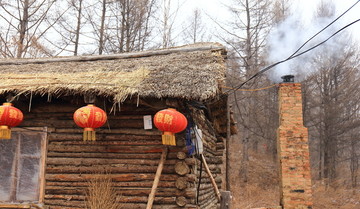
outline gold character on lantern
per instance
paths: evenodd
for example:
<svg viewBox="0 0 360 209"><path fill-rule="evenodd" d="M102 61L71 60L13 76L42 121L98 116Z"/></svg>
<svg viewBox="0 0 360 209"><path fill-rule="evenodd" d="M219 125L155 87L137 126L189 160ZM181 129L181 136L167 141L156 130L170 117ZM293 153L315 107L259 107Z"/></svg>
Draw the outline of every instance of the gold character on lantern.
<svg viewBox="0 0 360 209"><path fill-rule="evenodd" d="M158 113L157 117L155 118L156 120L156 122L161 123L163 122L164 114L162 113Z"/></svg>
<svg viewBox="0 0 360 209"><path fill-rule="evenodd" d="M168 114L165 114L164 119L164 123L167 124L171 125L173 120L173 116Z"/></svg>
<svg viewBox="0 0 360 209"><path fill-rule="evenodd" d="M17 117L18 115L18 114L16 110L10 109L9 112L9 118L19 118Z"/></svg>
<svg viewBox="0 0 360 209"><path fill-rule="evenodd" d="M80 123L84 123L83 124L87 123L90 115L90 109L82 109L80 112L80 118L79 116Z"/></svg>
<svg viewBox="0 0 360 209"><path fill-rule="evenodd" d="M95 115L95 121L102 121L103 115L101 112L96 112Z"/></svg>

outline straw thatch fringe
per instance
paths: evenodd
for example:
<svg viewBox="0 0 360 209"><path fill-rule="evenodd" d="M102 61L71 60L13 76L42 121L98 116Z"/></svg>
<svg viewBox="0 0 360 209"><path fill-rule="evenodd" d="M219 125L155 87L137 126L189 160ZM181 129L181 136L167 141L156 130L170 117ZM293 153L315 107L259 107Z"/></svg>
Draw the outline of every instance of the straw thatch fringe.
<svg viewBox="0 0 360 209"><path fill-rule="evenodd" d="M74 94L81 95L90 94L112 98L115 103L122 103L128 96L164 98L168 97L189 99L204 100L214 97L219 93L219 86L223 84L225 75L224 52L224 47L217 44L202 44L169 49L144 52L128 53L120 55L111 55L84 57L75 57L46 59L24 60L0 61L0 95L10 92L15 95L30 94L48 95L48 97Z"/></svg>

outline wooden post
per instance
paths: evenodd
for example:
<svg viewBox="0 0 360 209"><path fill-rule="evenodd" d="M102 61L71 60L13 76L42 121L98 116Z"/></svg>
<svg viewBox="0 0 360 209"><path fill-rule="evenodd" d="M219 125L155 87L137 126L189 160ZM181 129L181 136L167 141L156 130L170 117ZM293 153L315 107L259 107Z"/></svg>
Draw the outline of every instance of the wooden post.
<svg viewBox="0 0 360 209"><path fill-rule="evenodd" d="M207 173L208 174L212 184L214 188L214 190L219 201L221 200L221 196L218 188L216 183L214 179L206 162L204 155L201 154L201 157L205 168Z"/></svg>
<svg viewBox="0 0 360 209"><path fill-rule="evenodd" d="M156 191L160 178L166 158L168 151L168 147L164 147L162 153L158 167L156 173L153 184L151 191L151 194L150 192L149 196L146 209L151 209L152 207L155 196Z"/></svg>
<svg viewBox="0 0 360 209"><path fill-rule="evenodd" d="M230 209L231 195L230 191L221 191L221 196L220 209Z"/></svg>

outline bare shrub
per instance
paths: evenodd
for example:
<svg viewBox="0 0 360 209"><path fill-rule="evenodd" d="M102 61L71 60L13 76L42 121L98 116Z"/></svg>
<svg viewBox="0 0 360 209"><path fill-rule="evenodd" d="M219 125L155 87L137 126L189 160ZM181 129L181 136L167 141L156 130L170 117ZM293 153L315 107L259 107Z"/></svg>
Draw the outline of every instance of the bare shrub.
<svg viewBox="0 0 360 209"><path fill-rule="evenodd" d="M120 209L121 205L115 201L117 196L113 181L110 175L107 174L103 175L93 175L97 177L95 177L89 180L89 184L88 188L86 192L86 198L85 205L87 209Z"/></svg>

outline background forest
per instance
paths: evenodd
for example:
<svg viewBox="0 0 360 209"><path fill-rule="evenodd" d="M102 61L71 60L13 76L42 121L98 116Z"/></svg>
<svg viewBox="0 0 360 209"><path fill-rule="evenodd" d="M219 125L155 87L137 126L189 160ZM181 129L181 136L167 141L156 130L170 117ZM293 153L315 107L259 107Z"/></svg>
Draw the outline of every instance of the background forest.
<svg viewBox="0 0 360 209"><path fill-rule="evenodd" d="M0 58L31 58L61 56L107 54L144 50L207 41L215 41L224 44L228 49L228 75L227 86L239 90L225 89L228 94L240 134L230 139L230 181L226 185L234 194L234 202L237 208L249 208L262 203L275 205L277 177L276 160L276 130L278 126L277 101L277 90L274 84L279 81L280 76L288 73L295 74L297 82L303 83L303 94L305 126L309 128L312 173L316 195L334 191L349 192L345 196L337 195L337 199L328 203L316 203L318 208L358 208L360 202L349 198L359 195L360 123L360 80L359 43L347 29L337 34L332 39L306 54L286 62L265 73L258 73L269 65L291 56L306 40L340 16L331 0L319 0L316 11L311 18L311 27L306 27L300 23L290 8L292 0L232 0L222 6L227 7L228 20L220 22L199 8L184 14L179 14L179 9L184 6L181 0L9 0L0 0ZM314 40L303 51L333 35L346 24L332 24ZM262 199L254 199L253 195L265 194ZM180 24L174 24L178 18L186 19ZM360 7L357 0L353 0L355 7ZM217 30L210 30L215 25ZM321 200L321 195L316 198Z"/></svg>

